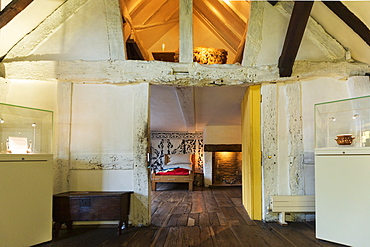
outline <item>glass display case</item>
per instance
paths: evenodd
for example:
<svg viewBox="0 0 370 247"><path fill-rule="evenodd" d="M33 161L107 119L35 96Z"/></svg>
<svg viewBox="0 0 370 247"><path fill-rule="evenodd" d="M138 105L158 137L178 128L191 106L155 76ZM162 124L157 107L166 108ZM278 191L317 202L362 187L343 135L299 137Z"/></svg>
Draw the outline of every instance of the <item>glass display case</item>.
<svg viewBox="0 0 370 247"><path fill-rule="evenodd" d="M0 103L0 154L13 154L52 153L53 112L51 111Z"/></svg>
<svg viewBox="0 0 370 247"><path fill-rule="evenodd" d="M370 96L366 96L316 104L315 105L315 148L329 148L342 147L340 148L353 147L359 148L366 147L370 147Z"/></svg>

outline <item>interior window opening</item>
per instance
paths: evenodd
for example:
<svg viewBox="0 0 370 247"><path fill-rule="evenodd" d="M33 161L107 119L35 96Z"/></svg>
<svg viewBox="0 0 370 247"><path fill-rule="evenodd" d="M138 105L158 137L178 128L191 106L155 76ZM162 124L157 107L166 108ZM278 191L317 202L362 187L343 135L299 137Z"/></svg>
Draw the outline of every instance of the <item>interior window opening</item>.
<svg viewBox="0 0 370 247"><path fill-rule="evenodd" d="M228 64L241 63L242 61L247 31L248 22L250 11L250 1L202 0L193 0L193 61L202 64ZM123 25L124 41L126 49L126 56L128 60L156 60L170 62L179 62L179 0L121 0L120 2L123 19Z"/></svg>

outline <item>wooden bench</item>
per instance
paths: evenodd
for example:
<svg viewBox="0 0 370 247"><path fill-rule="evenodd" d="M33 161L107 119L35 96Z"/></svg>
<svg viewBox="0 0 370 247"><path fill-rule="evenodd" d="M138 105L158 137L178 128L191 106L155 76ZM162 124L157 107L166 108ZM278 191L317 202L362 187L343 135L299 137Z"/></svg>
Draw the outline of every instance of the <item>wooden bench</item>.
<svg viewBox="0 0 370 247"><path fill-rule="evenodd" d="M285 213L289 212L296 213L315 212L315 196L313 195L275 195L277 196L272 196L271 199L270 204L272 212L278 212L279 214L279 224L283 225L287 225L287 222L285 220Z"/></svg>

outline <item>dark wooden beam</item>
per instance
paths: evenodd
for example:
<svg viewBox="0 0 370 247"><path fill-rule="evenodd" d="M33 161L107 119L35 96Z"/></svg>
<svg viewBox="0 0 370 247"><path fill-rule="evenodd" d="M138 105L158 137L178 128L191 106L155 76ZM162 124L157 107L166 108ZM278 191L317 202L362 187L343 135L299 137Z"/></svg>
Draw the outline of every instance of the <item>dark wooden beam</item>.
<svg viewBox="0 0 370 247"><path fill-rule="evenodd" d="M205 144L204 147L204 151L207 152L241 152L242 150L242 145L240 144Z"/></svg>
<svg viewBox="0 0 370 247"><path fill-rule="evenodd" d="M27 7L33 0L12 0L0 13L0 29L10 22L13 18Z"/></svg>
<svg viewBox="0 0 370 247"><path fill-rule="evenodd" d="M273 6L275 6L278 2L279 1L266 0Z"/></svg>
<svg viewBox="0 0 370 247"><path fill-rule="evenodd" d="M354 14L342 3L339 1L323 1L324 4L334 13L344 22L356 33L369 45L370 45L370 31L368 27Z"/></svg>
<svg viewBox="0 0 370 247"><path fill-rule="evenodd" d="M287 77L291 76L292 72L292 68L297 54L299 49L306 25L314 2L312 1L296 1L294 5L291 17L285 39L281 55L278 64L280 77Z"/></svg>

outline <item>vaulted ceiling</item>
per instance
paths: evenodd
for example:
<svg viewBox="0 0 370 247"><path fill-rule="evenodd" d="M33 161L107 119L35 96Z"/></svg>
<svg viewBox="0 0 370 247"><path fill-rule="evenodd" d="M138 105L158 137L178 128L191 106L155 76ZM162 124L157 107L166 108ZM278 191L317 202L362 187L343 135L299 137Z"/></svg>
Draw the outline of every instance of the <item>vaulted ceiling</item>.
<svg viewBox="0 0 370 247"><path fill-rule="evenodd" d="M142 56L146 60L153 60L152 52L163 50L163 43L166 51L176 51L179 47L179 1L161 0L120 0L122 12L125 21L124 28L126 42L135 42ZM240 62L241 53L244 46L246 32L250 9L250 3L246 1L230 1L208 0L193 0L194 40L194 47L201 46L223 49L227 50L229 54L228 63Z"/></svg>

